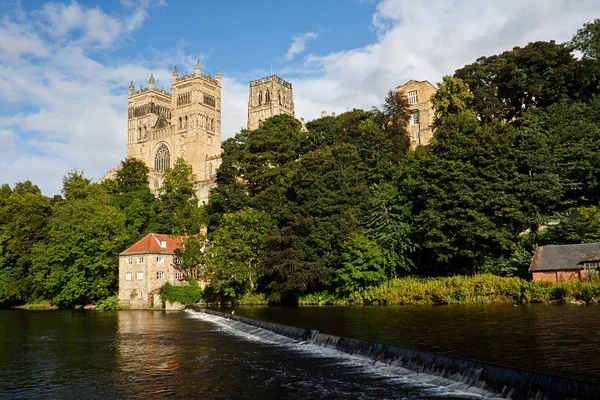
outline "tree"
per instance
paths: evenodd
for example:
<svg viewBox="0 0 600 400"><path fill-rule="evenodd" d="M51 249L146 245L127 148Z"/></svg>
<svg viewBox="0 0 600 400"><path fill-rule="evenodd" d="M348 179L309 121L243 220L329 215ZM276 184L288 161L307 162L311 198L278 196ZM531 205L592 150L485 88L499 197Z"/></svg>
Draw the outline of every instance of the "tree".
<svg viewBox="0 0 600 400"><path fill-rule="evenodd" d="M75 169L76 170L69 171L66 176L63 177L63 187L62 192L66 200L71 200L80 198L84 198L89 195L92 188L91 184L91 180L85 177L83 171L79 171ZM98 186L94 186L95 189Z"/></svg>
<svg viewBox="0 0 600 400"><path fill-rule="evenodd" d="M574 35L569 44L572 48L579 51L584 59L588 59L600 61L600 19L597 18L592 22L585 23L582 28L578 29L576 34Z"/></svg>
<svg viewBox="0 0 600 400"><path fill-rule="evenodd" d="M39 290L32 279L31 268L33 247L43 241L45 237L47 223L51 213L50 201L40 193L39 188L28 181L15 184L15 189L6 197L0 198L0 304L17 304L32 300L38 295Z"/></svg>
<svg viewBox="0 0 600 400"><path fill-rule="evenodd" d="M378 244L359 234L353 234L345 245L342 254L342 267L337 271L335 280L337 292L347 296L356 291L362 290L370 286L375 286L382 283L387 279L385 267L385 260L381 253Z"/></svg>
<svg viewBox="0 0 600 400"><path fill-rule="evenodd" d="M192 167L182 158L178 158L173 168L169 169L165 172L164 182L160 192L158 206L159 210L158 221L158 226L160 233L187 234L195 234L199 233L202 225L202 213L199 206L195 188L196 178L192 171Z"/></svg>
<svg viewBox="0 0 600 400"><path fill-rule="evenodd" d="M62 308L66 308L93 303L115 294L117 290L118 264L118 253L124 249L126 237L124 216L118 209L110 205L109 197L101 190L88 189L76 193L91 193L84 197L67 195L67 199L55 205L52 215L48 221L48 230L44 242L36 245L33 252L32 272L36 283L41 289L41 294L51 299L52 303Z"/></svg>
<svg viewBox="0 0 600 400"><path fill-rule="evenodd" d="M207 265L206 276L210 281L210 285L213 293L217 294L221 301L237 299L248 290L254 291L257 277L256 266L265 256L267 233L274 228L274 224L269 215L264 212L246 208L236 212L224 214L220 226L211 236L210 257L207 258Z"/></svg>
<svg viewBox="0 0 600 400"><path fill-rule="evenodd" d="M432 99L433 107L435 111L435 116L434 125L436 126L440 125L443 118L451 114L458 114L467 111L474 98L474 96L469 87L462 79L449 76L444 76L441 83L438 83L438 89Z"/></svg>
<svg viewBox="0 0 600 400"><path fill-rule="evenodd" d="M410 147L410 143L406 129L409 119L411 115L408 103L408 99L401 93L390 89L381 110L374 108L376 118L382 129L386 134L392 146L393 161L398 162Z"/></svg>
<svg viewBox="0 0 600 400"><path fill-rule="evenodd" d="M410 221L410 212L408 200L401 197L397 188L388 182L372 187L372 195L368 211L365 217L365 235L377 245L384 261L383 265L387 278L396 277L398 273L410 271L414 265L410 257L415 248L412 238L412 227Z"/></svg>

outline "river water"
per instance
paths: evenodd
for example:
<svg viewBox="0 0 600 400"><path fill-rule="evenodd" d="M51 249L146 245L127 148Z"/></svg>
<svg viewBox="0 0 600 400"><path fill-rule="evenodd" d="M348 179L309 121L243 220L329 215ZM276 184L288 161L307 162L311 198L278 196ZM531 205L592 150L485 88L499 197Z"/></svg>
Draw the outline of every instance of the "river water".
<svg viewBox="0 0 600 400"><path fill-rule="evenodd" d="M471 387L464 383L379 364L371 366L372 361L289 339L261 329L240 327L223 318L196 312L124 311L117 312L0 310L0 398L193 398L302 399L323 398L390 399L495 398L498 394ZM402 346L525 367L582 378L599 380L598 351L593 339L600 327L600 307L539 306L527 307L447 307L307 307L292 309L257 307L236 307L235 313L286 324L319 329L325 332Z"/></svg>

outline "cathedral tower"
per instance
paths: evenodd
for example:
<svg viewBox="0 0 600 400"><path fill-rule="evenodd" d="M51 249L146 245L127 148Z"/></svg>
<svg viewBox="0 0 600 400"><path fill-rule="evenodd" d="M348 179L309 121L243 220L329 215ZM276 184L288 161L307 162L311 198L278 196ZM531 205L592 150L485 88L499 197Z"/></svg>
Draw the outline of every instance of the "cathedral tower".
<svg viewBox="0 0 600 400"><path fill-rule="evenodd" d="M294 104L291 83L285 81L275 75L256 80L250 82L250 91L248 107L248 129L251 130L257 129L266 119L279 114L287 114L294 117Z"/></svg>
<svg viewBox="0 0 600 400"><path fill-rule="evenodd" d="M154 77L150 77L148 88L136 91L132 82L129 87L128 108L128 133L127 156L142 159L150 169L150 187L156 192L162 187L164 170L172 168L177 158L182 157L190 164L197 179L197 195L201 204L208 202L208 193L214 182L216 170L220 164L221 144L221 75L218 71L215 78L202 74L200 61L198 61L193 75L186 72L181 78L176 66L173 70L171 92L156 89Z"/></svg>

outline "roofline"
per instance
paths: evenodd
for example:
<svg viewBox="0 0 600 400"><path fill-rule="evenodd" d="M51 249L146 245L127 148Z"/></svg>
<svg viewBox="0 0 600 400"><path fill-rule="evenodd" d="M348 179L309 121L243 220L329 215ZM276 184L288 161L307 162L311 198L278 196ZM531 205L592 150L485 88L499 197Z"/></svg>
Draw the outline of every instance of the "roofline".
<svg viewBox="0 0 600 400"><path fill-rule="evenodd" d="M402 88L410 82L422 83L426 83L430 85L432 87L437 90L437 87L427 80L423 80L419 81L418 80L410 79L403 84L396 87L396 89Z"/></svg>
<svg viewBox="0 0 600 400"><path fill-rule="evenodd" d="M177 250L173 251L174 250L168 250L164 249L166 250L145 250L128 252L126 251L119 253L119 256L132 255L155 254L160 254L175 255L177 252Z"/></svg>

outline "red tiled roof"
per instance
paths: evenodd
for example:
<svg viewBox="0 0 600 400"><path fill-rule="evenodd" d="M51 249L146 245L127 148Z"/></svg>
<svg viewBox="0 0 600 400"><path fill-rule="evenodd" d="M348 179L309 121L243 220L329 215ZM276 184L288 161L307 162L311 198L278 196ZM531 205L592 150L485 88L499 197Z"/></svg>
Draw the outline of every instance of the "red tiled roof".
<svg viewBox="0 0 600 400"><path fill-rule="evenodd" d="M181 237L166 235L168 234L160 234L150 233L129 248L119 254L121 255L143 253L172 253L178 250L182 240Z"/></svg>

